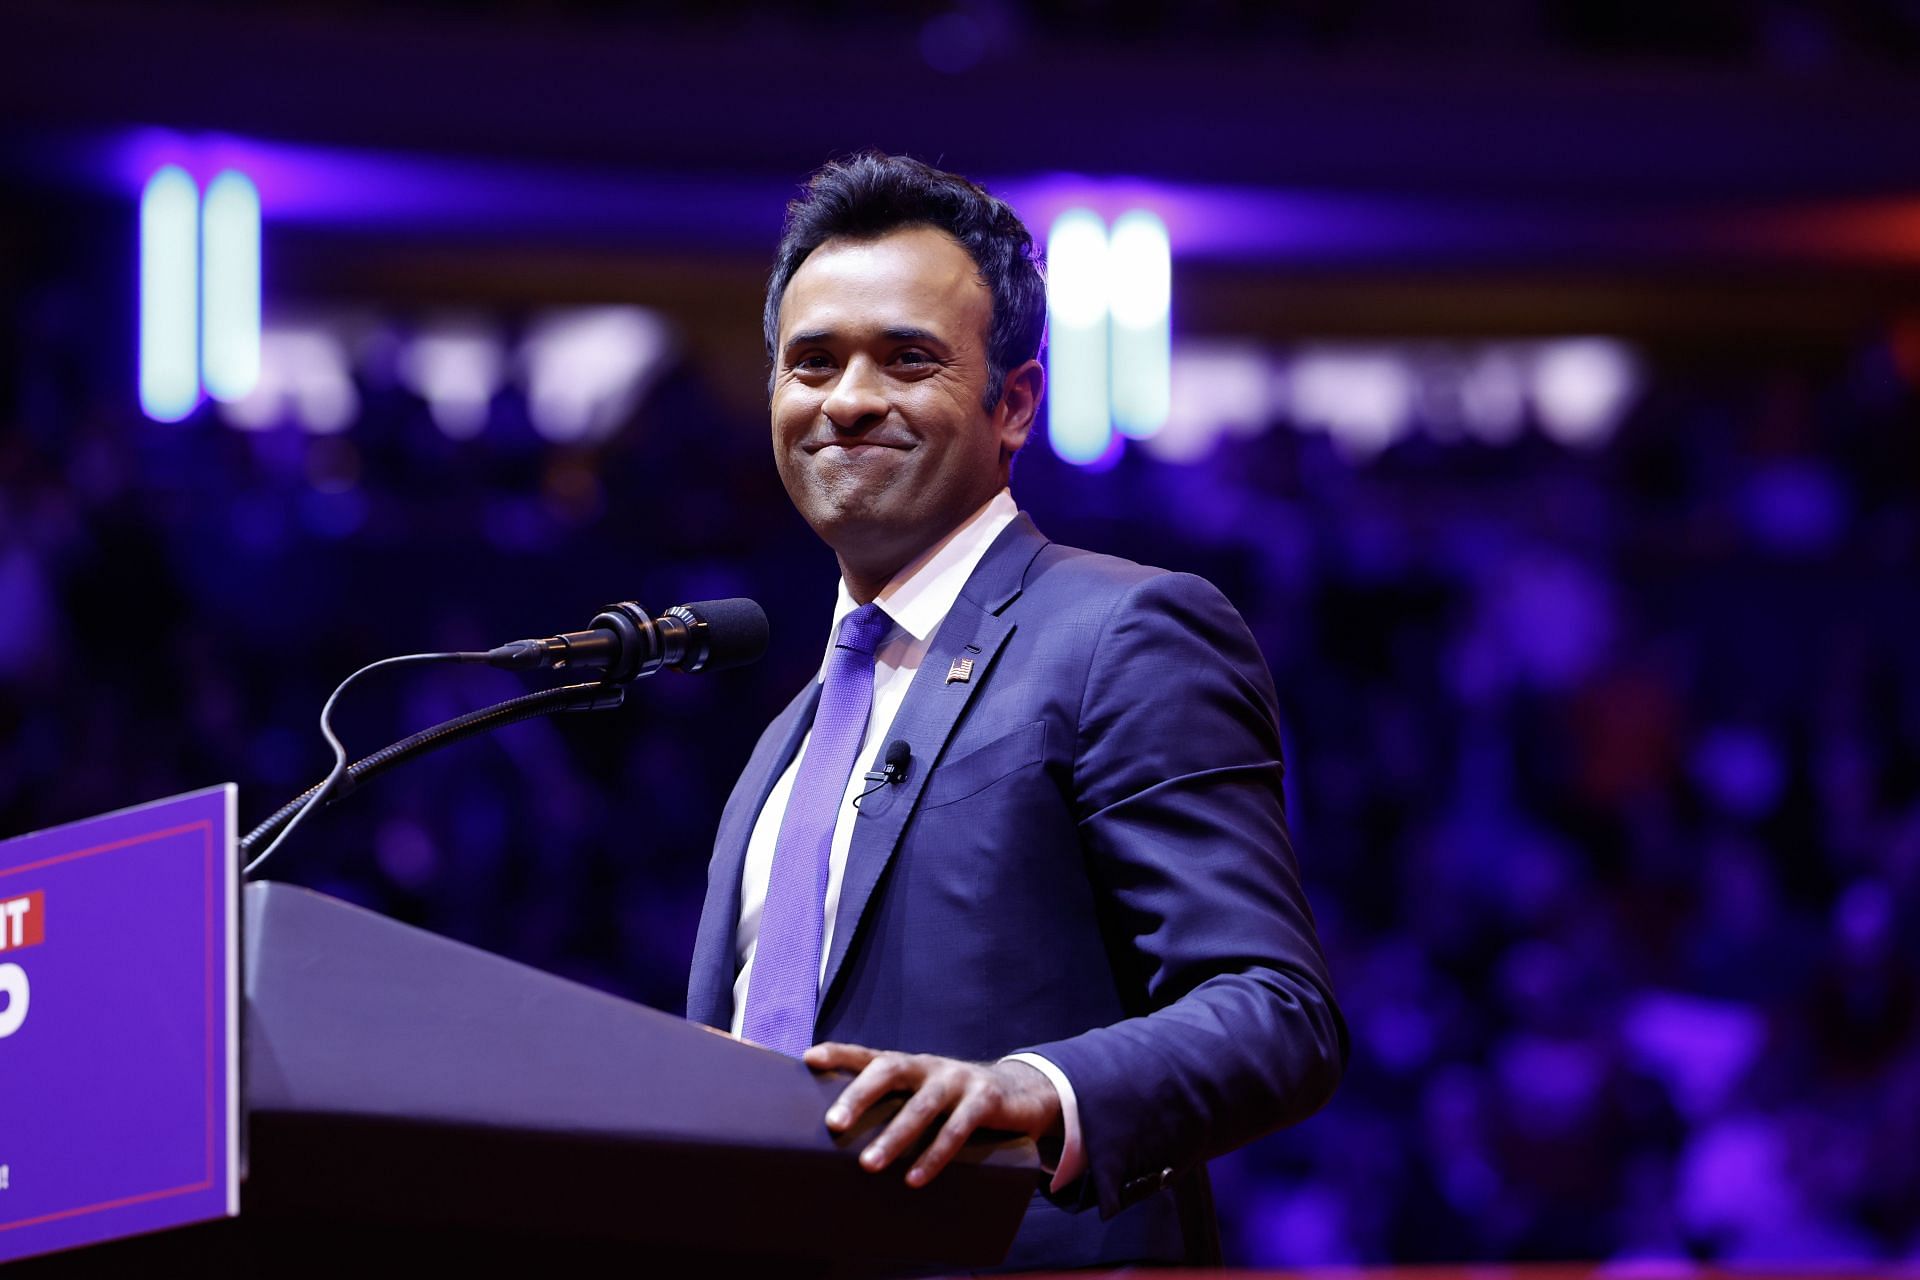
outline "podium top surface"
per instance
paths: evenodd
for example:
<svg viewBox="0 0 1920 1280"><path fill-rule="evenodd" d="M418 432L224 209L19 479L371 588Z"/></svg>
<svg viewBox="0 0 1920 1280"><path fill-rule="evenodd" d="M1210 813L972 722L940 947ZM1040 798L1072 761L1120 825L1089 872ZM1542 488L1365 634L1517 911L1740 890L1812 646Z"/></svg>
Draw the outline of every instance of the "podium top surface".
<svg viewBox="0 0 1920 1280"><path fill-rule="evenodd" d="M841 1082L816 1075L794 1059L296 886L260 881L246 888L246 1092L249 1111L339 1114L660 1141L832 1152L838 1147L821 1119Z"/></svg>
<svg viewBox="0 0 1920 1280"><path fill-rule="evenodd" d="M857 1133L832 1135L823 1117L845 1078L816 1075L797 1060L295 886L258 881L244 890L245 990L243 1073L250 1139L243 1217L402 1223L417 1229L519 1233L550 1242L617 1238L706 1258L749 1252L841 1276L993 1264L1003 1258L1040 1179L1037 1153L1029 1140L976 1136L931 1187L908 1189L898 1169L872 1175L858 1166L857 1150L893 1108L877 1108ZM738 1238L741 1205L750 1203L761 1230L750 1240Z"/></svg>

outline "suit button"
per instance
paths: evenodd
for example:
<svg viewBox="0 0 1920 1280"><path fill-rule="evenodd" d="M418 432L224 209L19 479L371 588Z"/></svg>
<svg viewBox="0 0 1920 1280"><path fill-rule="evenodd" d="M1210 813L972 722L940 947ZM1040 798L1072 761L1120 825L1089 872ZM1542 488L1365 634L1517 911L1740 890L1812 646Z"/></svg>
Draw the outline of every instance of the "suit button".
<svg viewBox="0 0 1920 1280"><path fill-rule="evenodd" d="M1131 1180L1122 1185L1122 1195L1127 1198L1151 1193L1166 1188L1174 1178L1175 1170L1171 1167L1167 1167L1155 1174L1149 1174Z"/></svg>

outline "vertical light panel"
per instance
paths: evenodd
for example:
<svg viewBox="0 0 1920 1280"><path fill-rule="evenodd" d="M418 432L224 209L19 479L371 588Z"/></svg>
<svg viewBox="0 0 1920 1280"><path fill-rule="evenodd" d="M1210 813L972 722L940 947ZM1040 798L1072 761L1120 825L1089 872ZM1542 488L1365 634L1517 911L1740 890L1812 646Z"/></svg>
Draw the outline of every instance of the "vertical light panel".
<svg viewBox="0 0 1920 1280"><path fill-rule="evenodd" d="M225 403L240 400L250 393L259 379L261 340L261 254L260 201L254 184L237 170L225 170L208 185L202 215L203 245L201 371L207 393Z"/></svg>
<svg viewBox="0 0 1920 1280"><path fill-rule="evenodd" d="M1108 238L1104 223L1090 210L1076 209L1061 214L1052 225L1047 244L1049 441L1057 455L1070 463L1085 465L1101 461L1113 440L1108 395Z"/></svg>
<svg viewBox="0 0 1920 1280"><path fill-rule="evenodd" d="M1166 423L1170 410L1171 355L1170 332L1171 268L1169 238L1164 222L1151 212L1136 210L1123 214L1114 224L1110 244L1111 372L1112 416L1115 429L1131 438L1150 438Z"/></svg>
<svg viewBox="0 0 1920 1280"><path fill-rule="evenodd" d="M157 171L147 183L140 201L139 396L144 413L157 421L176 422L191 413L199 399L198 323L198 192L191 178L180 166L168 165Z"/></svg>

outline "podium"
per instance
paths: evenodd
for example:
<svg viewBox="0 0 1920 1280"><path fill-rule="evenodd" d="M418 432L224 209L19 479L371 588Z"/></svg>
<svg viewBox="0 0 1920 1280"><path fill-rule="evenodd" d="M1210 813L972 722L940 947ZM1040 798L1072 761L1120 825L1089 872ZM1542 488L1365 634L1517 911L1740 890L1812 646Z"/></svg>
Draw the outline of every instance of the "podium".
<svg viewBox="0 0 1920 1280"><path fill-rule="evenodd" d="M619 1267L619 1273L863 1276L969 1270L999 1263L1040 1180L1031 1142L976 1138L928 1188L906 1188L902 1165L878 1175L857 1166L858 1151L888 1113L868 1117L860 1134L831 1135L821 1118L845 1080L819 1077L795 1060L298 887L269 882L247 885L242 906L244 1177L240 1217L25 1262L19 1274L93 1274L181 1265L209 1274L337 1274L415 1263L497 1273Z"/></svg>

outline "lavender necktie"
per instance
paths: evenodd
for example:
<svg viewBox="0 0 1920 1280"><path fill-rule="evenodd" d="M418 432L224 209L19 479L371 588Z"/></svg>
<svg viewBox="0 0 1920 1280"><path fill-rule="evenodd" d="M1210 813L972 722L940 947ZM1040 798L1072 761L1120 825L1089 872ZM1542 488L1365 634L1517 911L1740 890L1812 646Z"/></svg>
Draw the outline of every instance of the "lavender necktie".
<svg viewBox="0 0 1920 1280"><path fill-rule="evenodd" d="M844 618L830 657L811 732L779 830L749 983L742 1035L748 1039L796 1058L812 1044L818 997L830 852L838 813L866 729L872 698L874 652L891 622L877 604L868 603Z"/></svg>

